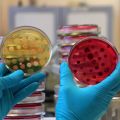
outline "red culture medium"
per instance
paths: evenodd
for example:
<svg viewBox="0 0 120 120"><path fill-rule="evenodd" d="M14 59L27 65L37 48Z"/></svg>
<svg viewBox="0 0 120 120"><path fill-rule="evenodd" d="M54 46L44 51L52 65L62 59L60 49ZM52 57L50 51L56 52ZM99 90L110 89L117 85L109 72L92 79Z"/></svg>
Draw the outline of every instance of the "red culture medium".
<svg viewBox="0 0 120 120"><path fill-rule="evenodd" d="M40 120L41 116L39 115L32 115L30 116L8 116L4 119L7 120Z"/></svg>
<svg viewBox="0 0 120 120"><path fill-rule="evenodd" d="M118 54L115 48L106 40L102 38L98 37L89 37L87 38L86 38L81 41L76 43L71 50L70 53L68 60L69 66L71 70L74 75L75 78L78 83L82 83L86 85L93 85L98 83L105 79L108 76L113 72L116 67L116 65L118 61Z"/></svg>
<svg viewBox="0 0 120 120"><path fill-rule="evenodd" d="M91 25L93 24L89 25L91 24L87 24L83 25L70 25L61 27L58 31L58 32L63 33L68 33L76 31L84 32L88 32L89 33L94 32L98 33L99 31L99 29L97 25Z"/></svg>

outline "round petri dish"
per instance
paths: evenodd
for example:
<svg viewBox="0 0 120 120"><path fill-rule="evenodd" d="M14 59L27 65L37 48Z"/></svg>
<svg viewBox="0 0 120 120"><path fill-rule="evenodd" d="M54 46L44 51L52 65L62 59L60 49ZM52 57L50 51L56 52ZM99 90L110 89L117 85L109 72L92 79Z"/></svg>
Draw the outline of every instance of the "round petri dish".
<svg viewBox="0 0 120 120"><path fill-rule="evenodd" d="M61 27L58 31L58 36L69 36L67 35L73 36L87 34L93 34L98 35L100 32L99 27L97 25L91 24L84 24L82 25L69 25Z"/></svg>
<svg viewBox="0 0 120 120"><path fill-rule="evenodd" d="M88 37L93 36L97 36L94 34L87 34L85 35L72 36L66 36L59 40L70 41L75 41L76 42Z"/></svg>
<svg viewBox="0 0 120 120"><path fill-rule="evenodd" d="M21 101L19 104L32 103L41 103L45 101L45 93L37 91L35 92L30 96Z"/></svg>
<svg viewBox="0 0 120 120"><path fill-rule="evenodd" d="M45 89L45 80L42 82L41 83L36 91L40 91L38 92L43 91L45 90Z"/></svg>
<svg viewBox="0 0 120 120"><path fill-rule="evenodd" d="M3 60L3 61L11 71L14 71L18 69L22 69L25 73L26 75L30 75L34 73L39 71L49 63L51 57L52 51L51 43L49 39L45 33L41 30L37 28L29 26L22 26L24 27L19 27L14 30L6 35L3 40L2 46L1 49L1 56Z"/></svg>
<svg viewBox="0 0 120 120"><path fill-rule="evenodd" d="M107 41L108 40L103 38L97 37L88 37L79 42L74 45L70 52L68 60L69 66L71 70L74 75L75 79L78 83L81 83L85 85L93 85L98 83L105 79L108 76L113 72L116 67L116 66L118 62L118 53L117 51L111 43Z"/></svg>
<svg viewBox="0 0 120 120"><path fill-rule="evenodd" d="M40 120L42 118L41 115L36 115L32 114L34 115L30 114L32 115L27 115L23 114L22 116L19 116L19 114L9 114L9 116L7 116L6 115L5 120L25 120L23 119L28 120Z"/></svg>
<svg viewBox="0 0 120 120"><path fill-rule="evenodd" d="M25 115L36 114L41 114L45 111L45 107L43 106L36 106L34 107L33 107L29 108L31 107L27 108L26 107L24 108L16 108L18 109L14 108L8 113L11 114L25 114L23 115L27 114Z"/></svg>
<svg viewBox="0 0 120 120"><path fill-rule="evenodd" d="M64 43L58 45L62 48L63 47L72 46L77 42L74 42L70 43Z"/></svg>
<svg viewBox="0 0 120 120"><path fill-rule="evenodd" d="M64 46L67 45L65 46L69 45L73 45L77 42L82 40L83 39L89 37L94 36L96 35L91 35L93 34L89 35L85 35L71 36L67 36L61 39L59 39L58 44L60 46Z"/></svg>
<svg viewBox="0 0 120 120"><path fill-rule="evenodd" d="M69 53L72 47L63 47L65 48L60 49L62 48L58 49L59 54L60 53L65 53L65 52Z"/></svg>
<svg viewBox="0 0 120 120"><path fill-rule="evenodd" d="M44 104L40 103L28 103L24 104L20 103L22 104L16 104L13 108L17 109L16 108L22 109L20 108L29 108L36 107L40 107Z"/></svg>

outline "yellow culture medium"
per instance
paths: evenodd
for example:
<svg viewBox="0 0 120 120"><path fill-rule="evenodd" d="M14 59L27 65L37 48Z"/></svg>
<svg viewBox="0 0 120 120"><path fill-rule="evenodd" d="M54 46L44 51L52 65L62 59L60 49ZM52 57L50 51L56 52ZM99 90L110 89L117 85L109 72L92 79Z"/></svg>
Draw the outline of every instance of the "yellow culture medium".
<svg viewBox="0 0 120 120"><path fill-rule="evenodd" d="M50 60L51 54L51 45L50 41L45 33L43 32L39 29L32 27L28 26L26 27L20 27L16 28L16 29L5 36L3 40L2 51L2 58L5 63L8 67L9 69L15 71L13 70L21 69L27 74L32 74L40 70L46 65L47 65Z"/></svg>

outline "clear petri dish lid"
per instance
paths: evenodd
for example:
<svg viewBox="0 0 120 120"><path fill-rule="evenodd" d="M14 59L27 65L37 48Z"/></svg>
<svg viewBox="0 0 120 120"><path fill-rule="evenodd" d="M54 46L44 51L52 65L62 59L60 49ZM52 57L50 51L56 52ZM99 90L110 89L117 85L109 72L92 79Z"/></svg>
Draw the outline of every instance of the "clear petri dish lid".
<svg viewBox="0 0 120 120"><path fill-rule="evenodd" d="M58 37L61 39L67 36L73 36L71 37L77 36L81 36L79 35L86 36L86 35L93 36L99 36L99 33L91 32L83 32L85 33L78 31L74 31L69 33L64 33L58 34Z"/></svg>
<svg viewBox="0 0 120 120"><path fill-rule="evenodd" d="M25 103L21 104L23 103L19 104L17 104L13 107L16 108L21 108L19 109L23 108L27 108L36 107L40 107L45 104L42 104L41 102L39 103L29 103L23 104Z"/></svg>
<svg viewBox="0 0 120 120"><path fill-rule="evenodd" d="M36 91L37 92L41 92L45 90L45 81L41 82L41 83Z"/></svg>
<svg viewBox="0 0 120 120"><path fill-rule="evenodd" d="M45 101L45 93L41 93L43 94L35 94L26 98L17 104L26 104L39 103L37 104L42 103Z"/></svg>
<svg viewBox="0 0 120 120"><path fill-rule="evenodd" d="M39 113L39 114L43 112L44 112L44 110L40 108L37 108L25 109L22 108L22 109L17 110L19 109L13 109L8 113L11 114L21 114L22 115L23 114L27 116L27 115Z"/></svg>
<svg viewBox="0 0 120 120"><path fill-rule="evenodd" d="M22 104L35 103L41 103L45 102L45 97L43 98L42 96L42 98L38 96L30 98L29 98L17 104Z"/></svg>
<svg viewBox="0 0 120 120"><path fill-rule="evenodd" d="M18 69L22 69L24 71L25 75L30 75L41 70L43 68L48 64L51 58L52 50L52 46L50 41L46 34L41 30L37 28L29 26L23 26L21 27L15 28L12 32L8 33L3 39L1 50L1 56L3 61L6 65L11 71L14 71Z"/></svg>
<svg viewBox="0 0 120 120"><path fill-rule="evenodd" d="M90 34L88 35L87 33L86 35L82 35L74 36L67 36L63 37L58 40L58 45L71 44L73 44L79 41L80 41L85 38L93 36L97 36L96 35Z"/></svg>
<svg viewBox="0 0 120 120"><path fill-rule="evenodd" d="M59 54L62 58L63 57L69 56L69 52L63 52L65 53L61 52L63 53L59 52Z"/></svg>
<svg viewBox="0 0 120 120"><path fill-rule="evenodd" d="M58 53L66 53L64 52L69 53L72 47L65 47L58 49Z"/></svg>
<svg viewBox="0 0 120 120"><path fill-rule="evenodd" d="M34 115L36 114L27 115L23 114L24 115L14 114L8 114L5 118L5 120L21 120L25 119L26 120L32 120L30 119L35 120L40 120L42 116L40 115L42 114L38 114Z"/></svg>
<svg viewBox="0 0 120 120"><path fill-rule="evenodd" d="M66 41L64 40L73 41L78 41L91 36L97 36L94 34L85 34L81 35L75 36L70 36L60 37L62 38L58 40L63 40Z"/></svg>
<svg viewBox="0 0 120 120"><path fill-rule="evenodd" d="M33 114L42 114L45 110L45 106L43 105L44 106L40 106L28 108L14 108L8 113L11 114L22 114L26 115L30 114L28 115Z"/></svg>
<svg viewBox="0 0 120 120"><path fill-rule="evenodd" d="M9 114L4 118L7 119L11 119L9 118L17 120L18 119L25 119L26 117L26 119L39 118L39 120L41 116L42 117L41 113L38 113L34 114L27 114L29 115L25 114ZM45 114L45 113L44 112L44 114Z"/></svg>
<svg viewBox="0 0 120 120"><path fill-rule="evenodd" d="M36 96L41 96L46 93L39 91L34 91L36 92L32 93L32 95L28 97L30 97L33 96L31 97Z"/></svg>
<svg viewBox="0 0 120 120"><path fill-rule="evenodd" d="M81 41L76 43L71 50L69 55L68 60L69 66L75 78L78 83L82 83L85 85L93 85L98 83L105 79L108 76L113 72L116 67L116 66L118 62L118 53L114 46L106 39L98 37L90 37L86 38Z"/></svg>
<svg viewBox="0 0 120 120"><path fill-rule="evenodd" d="M65 36L71 35L75 36L73 35L86 34L93 34L98 35L100 32L100 30L98 26L93 24L84 24L82 25L71 25L63 26L60 28L59 29L57 33L58 33L58 37L60 35L61 36Z"/></svg>
<svg viewBox="0 0 120 120"><path fill-rule="evenodd" d="M61 47L65 47L72 46L77 42L73 42L71 43L64 43L58 45Z"/></svg>

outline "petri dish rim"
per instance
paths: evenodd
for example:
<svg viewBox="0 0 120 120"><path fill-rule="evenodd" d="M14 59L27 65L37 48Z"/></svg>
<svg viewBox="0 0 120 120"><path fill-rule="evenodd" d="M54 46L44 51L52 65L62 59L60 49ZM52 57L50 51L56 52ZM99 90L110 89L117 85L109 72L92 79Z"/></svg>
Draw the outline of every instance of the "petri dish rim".
<svg viewBox="0 0 120 120"><path fill-rule="evenodd" d="M58 34L58 36L71 36L71 32L70 31L72 28L73 27L78 27L80 29L81 27L81 33L80 31L79 34L80 35L84 34L84 32L82 32L82 30L83 30L87 29L88 31L87 33L99 35L100 33L100 27L99 29L98 25L94 24L82 24L80 25L76 24L72 24L70 25L66 25L59 28L57 32ZM92 32L94 31L90 32L89 30L92 30L90 29L96 29L96 31ZM68 31L70 32L65 32L65 31L69 30ZM76 30L78 31L80 30ZM66 30L66 29L67 29L67 30ZM64 31L64 32L63 32L63 31Z"/></svg>
<svg viewBox="0 0 120 120"><path fill-rule="evenodd" d="M1 51L0 54L2 62L6 64L5 65L11 72L15 71L9 67L5 62L5 60L3 56L3 49L5 42L7 39L8 37L9 39L9 36L13 35L12 34L21 30L29 29L35 31L39 33L39 32L44 36L46 37L49 44L50 51L50 55L48 60L45 65L39 70L36 72L36 73L40 71L41 71L41 69L42 69L48 65L51 59L52 55L52 44L50 40L45 32L42 32L44 31L36 27L30 26L22 26L18 27L14 28L15 29L10 32L7 32L5 36L4 35L1 45L1 49L0 47ZM34 74L35 73L30 74L26 73L24 73L26 77L27 76Z"/></svg>
<svg viewBox="0 0 120 120"><path fill-rule="evenodd" d="M69 60L70 62L71 53L72 55L72 50L80 43L90 39L96 39L100 41L104 42L111 46L111 47L114 51L116 53L117 59L116 64L117 66L117 64L119 61L118 56L119 54L116 48L112 43L108 41L108 39L104 37L100 37L90 36L91 37L84 38L80 41L76 42L72 48L71 48L68 58L68 65L71 71L73 72L71 68L70 64ZM75 73L71 73L74 75L75 81L79 82L76 84L80 83L84 85L88 85L86 84L81 81L79 81L79 79L73 74ZM116 65L115 68L116 69Z"/></svg>
<svg viewBox="0 0 120 120"><path fill-rule="evenodd" d="M84 29L91 28L89 29L96 28L98 30L99 29L98 25L94 24L84 24L80 25L76 24L71 24L73 25L66 25L59 28L59 29L70 28L71 29L73 27L80 27Z"/></svg>

